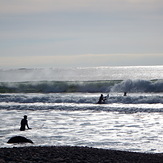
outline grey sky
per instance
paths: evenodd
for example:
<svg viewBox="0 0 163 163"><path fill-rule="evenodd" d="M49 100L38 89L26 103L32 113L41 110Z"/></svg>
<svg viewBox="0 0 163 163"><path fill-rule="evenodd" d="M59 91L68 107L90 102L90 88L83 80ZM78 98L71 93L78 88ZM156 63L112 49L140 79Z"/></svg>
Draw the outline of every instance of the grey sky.
<svg viewBox="0 0 163 163"><path fill-rule="evenodd" d="M0 0L0 67L58 67L95 66L116 66L149 65L161 65L163 60L163 5L163 1L159 0L92 0L30 0L26 1L18 0Z"/></svg>

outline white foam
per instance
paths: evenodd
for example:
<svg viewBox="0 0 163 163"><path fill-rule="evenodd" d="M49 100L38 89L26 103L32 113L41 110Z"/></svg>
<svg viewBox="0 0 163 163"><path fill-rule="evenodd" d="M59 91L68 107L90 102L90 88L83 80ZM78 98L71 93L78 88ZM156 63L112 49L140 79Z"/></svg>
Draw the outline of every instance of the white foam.
<svg viewBox="0 0 163 163"><path fill-rule="evenodd" d="M163 129L163 125L162 114L158 113L143 113L125 114L114 112L109 112L101 111L95 112L90 110L84 111L69 111L39 110L35 111L25 110L20 111L16 110L9 111L5 110L0 110L0 116L2 123L0 123L0 130L1 134L0 141L0 147L9 147L26 146L24 145L17 145L7 144L8 139L15 135L19 135L27 137L33 141L35 146L54 145L88 146L92 147L109 149L126 150L142 152L162 152L163 148L163 139L162 135ZM20 123L21 119L25 113L28 115L29 126L32 127L32 130L26 130L25 132L19 131Z"/></svg>

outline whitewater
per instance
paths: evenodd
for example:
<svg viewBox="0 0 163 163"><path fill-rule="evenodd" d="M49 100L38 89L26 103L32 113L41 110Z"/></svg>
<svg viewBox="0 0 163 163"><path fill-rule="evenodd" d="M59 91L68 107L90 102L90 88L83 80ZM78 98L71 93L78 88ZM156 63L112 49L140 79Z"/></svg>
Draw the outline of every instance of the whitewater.
<svg viewBox="0 0 163 163"><path fill-rule="evenodd" d="M68 145L73 146L86 146L100 148L154 153L163 152L163 72L163 66L140 66L135 67L105 67L83 68L70 68L66 69L60 68L38 69L0 69L0 117L1 121L0 126L0 146L4 147L31 146L31 144L7 144L8 139L17 135L24 136L30 139L34 142L34 146ZM24 115L28 115L28 123L33 130L19 131L20 126L20 122ZM101 93L107 97L105 104L96 104ZM124 92L127 92L127 96L124 96Z"/></svg>

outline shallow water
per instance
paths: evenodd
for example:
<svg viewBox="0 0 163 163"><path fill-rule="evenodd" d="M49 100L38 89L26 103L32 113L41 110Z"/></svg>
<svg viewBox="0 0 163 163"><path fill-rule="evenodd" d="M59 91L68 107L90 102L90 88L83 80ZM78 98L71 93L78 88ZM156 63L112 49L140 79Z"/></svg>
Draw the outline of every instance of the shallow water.
<svg viewBox="0 0 163 163"><path fill-rule="evenodd" d="M36 146L53 145L69 145L86 146L99 148L125 150L143 152L152 152L154 153L163 151L163 104L162 102L163 94L137 94L139 93L130 94L126 97L124 97L120 94L111 94L106 104L100 105L96 104L99 94L74 93L62 94L1 94L0 111L0 116L1 120L0 127L0 146L3 147L22 146L20 145L15 145L7 144L8 139L14 136L19 135L24 136L32 140ZM33 130L19 131L21 118L25 115L28 115L29 125ZM156 99L160 102L158 103L155 99Z"/></svg>

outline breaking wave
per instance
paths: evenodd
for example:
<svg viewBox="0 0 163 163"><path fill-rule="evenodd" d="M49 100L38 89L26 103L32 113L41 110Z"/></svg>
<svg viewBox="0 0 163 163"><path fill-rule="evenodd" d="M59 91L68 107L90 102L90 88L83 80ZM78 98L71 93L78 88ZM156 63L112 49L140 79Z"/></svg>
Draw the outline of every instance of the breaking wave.
<svg viewBox="0 0 163 163"><path fill-rule="evenodd" d="M163 80L123 80L125 81L117 80L105 80L101 81L45 81L35 82L37 81L29 82L1 82L0 85L0 93L59 93L82 92L94 93L99 92L103 93L116 92L133 92L131 93L138 92L152 92L154 93L163 92Z"/></svg>
<svg viewBox="0 0 163 163"><path fill-rule="evenodd" d="M143 112L163 112L163 93L152 94L150 93L133 93L127 95L129 96L125 96L124 97L122 93L110 93L108 98L105 104L96 104L100 95L97 93L58 93L42 94L38 93L32 94L21 94L17 93L15 94L0 94L0 110L2 109L13 110L54 110L77 111L82 110L105 111L109 111L124 112L128 113ZM108 94L104 94L105 96Z"/></svg>
<svg viewBox="0 0 163 163"><path fill-rule="evenodd" d="M114 85L111 89L112 92L163 92L163 80L148 81L146 80L127 80L123 81L119 83Z"/></svg>

